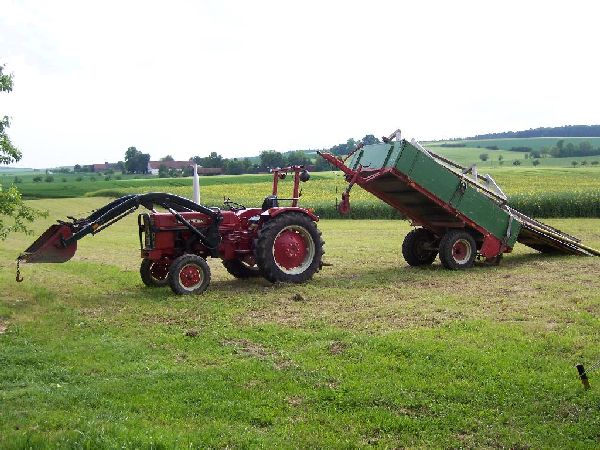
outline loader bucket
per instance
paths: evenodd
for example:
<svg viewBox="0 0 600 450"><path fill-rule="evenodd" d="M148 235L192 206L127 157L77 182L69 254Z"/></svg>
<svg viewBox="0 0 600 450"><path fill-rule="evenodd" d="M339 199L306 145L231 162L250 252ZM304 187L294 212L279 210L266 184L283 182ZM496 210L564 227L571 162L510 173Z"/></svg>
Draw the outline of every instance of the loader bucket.
<svg viewBox="0 0 600 450"><path fill-rule="evenodd" d="M71 228L65 224L56 224L51 226L29 247L17 258L21 261L29 263L62 263L71 259L75 253L77 248L76 241L65 247L62 240L68 238L73 234Z"/></svg>

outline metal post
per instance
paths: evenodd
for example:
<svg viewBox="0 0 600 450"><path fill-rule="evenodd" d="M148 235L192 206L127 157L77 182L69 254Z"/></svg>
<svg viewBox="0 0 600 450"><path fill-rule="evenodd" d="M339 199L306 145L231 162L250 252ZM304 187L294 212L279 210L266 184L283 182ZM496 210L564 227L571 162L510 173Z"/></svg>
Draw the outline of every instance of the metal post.
<svg viewBox="0 0 600 450"><path fill-rule="evenodd" d="M198 172L198 168L197 164L193 164L193 201L198 204L200 204L200 189Z"/></svg>

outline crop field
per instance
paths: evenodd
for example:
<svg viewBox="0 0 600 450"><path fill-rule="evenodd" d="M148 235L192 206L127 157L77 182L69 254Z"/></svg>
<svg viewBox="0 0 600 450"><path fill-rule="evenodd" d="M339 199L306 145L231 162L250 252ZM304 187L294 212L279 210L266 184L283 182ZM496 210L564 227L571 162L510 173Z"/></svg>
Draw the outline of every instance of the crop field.
<svg viewBox="0 0 600 450"><path fill-rule="evenodd" d="M137 272L139 265L136 220L132 215L96 236L83 239L73 260L64 264L23 266L24 283L14 283L14 259L35 237L14 235L0 245L0 448L183 448L214 447L310 448L327 447L597 448L600 444L600 372L590 373L591 390L583 391L573 365L582 361L588 368L600 359L600 258L541 255L521 245L498 266L478 266L467 272L446 272L438 262L427 268L409 268L401 257L400 246L410 226L404 221L379 220L363 221L322 220L318 223L326 242L325 268L303 285L270 284L262 280L240 281L228 275L217 260L209 261L213 275L210 289L200 297L176 297L167 289L144 288ZM49 210L49 217L33 225L38 235L56 218L105 205L107 198L75 198L32 201L32 205ZM600 247L600 219L550 219L547 223L582 238L589 246Z"/></svg>

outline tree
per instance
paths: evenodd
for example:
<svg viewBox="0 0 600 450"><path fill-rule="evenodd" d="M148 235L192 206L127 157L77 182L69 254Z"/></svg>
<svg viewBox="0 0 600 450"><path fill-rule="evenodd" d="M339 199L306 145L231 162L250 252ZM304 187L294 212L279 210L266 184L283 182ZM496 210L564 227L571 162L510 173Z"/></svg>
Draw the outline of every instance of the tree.
<svg viewBox="0 0 600 450"><path fill-rule="evenodd" d="M244 162L241 160L236 159L238 158L232 158L234 159L230 159L226 160L224 170L225 174L234 175L238 175L244 173Z"/></svg>
<svg viewBox="0 0 600 450"><path fill-rule="evenodd" d="M261 168L266 169L281 167L284 165L284 160L282 154L276 151L272 150L265 150L260 153Z"/></svg>
<svg viewBox="0 0 600 450"><path fill-rule="evenodd" d="M211 168L224 168L224 158L216 152L211 152L208 157L195 156L189 159L193 162L202 167Z"/></svg>
<svg viewBox="0 0 600 450"><path fill-rule="evenodd" d="M503 165L504 161L503 155L501 153L499 156L498 154L498 159L499 165Z"/></svg>
<svg viewBox="0 0 600 450"><path fill-rule="evenodd" d="M129 147L125 154L125 168L128 173L140 173L145 174L148 170L148 163L150 160L150 154L145 154L138 150L134 147Z"/></svg>
<svg viewBox="0 0 600 450"><path fill-rule="evenodd" d="M578 165L578 162L574 160L571 162L572 167L573 166L574 167Z"/></svg>
<svg viewBox="0 0 600 450"><path fill-rule="evenodd" d="M0 183L0 240L4 240L11 232L21 232L30 233L26 223L33 221L37 217L46 215L46 214L28 206L23 202L21 194L14 185L5 190ZM23 154L13 145L6 131L10 126L10 120L6 115L0 119L0 164L9 164L19 161ZM13 77L3 73L4 66L0 64L0 93L5 92L10 93L13 88Z"/></svg>
<svg viewBox="0 0 600 450"><path fill-rule="evenodd" d="M532 162L533 166L537 166L540 165L540 160L538 159L534 159Z"/></svg>
<svg viewBox="0 0 600 450"><path fill-rule="evenodd" d="M380 143L380 140L373 135L374 134L370 134L365 136L361 140L364 145L368 145Z"/></svg>
<svg viewBox="0 0 600 450"><path fill-rule="evenodd" d="M290 152L285 155L285 165L306 165L310 164L310 160L303 151L299 150Z"/></svg>
<svg viewBox="0 0 600 450"><path fill-rule="evenodd" d="M167 155L161 158L160 157L160 161L174 161L174 159L171 155Z"/></svg>
<svg viewBox="0 0 600 450"><path fill-rule="evenodd" d="M488 160L489 158L489 154L487 153L483 153L479 155L480 160L484 162Z"/></svg>

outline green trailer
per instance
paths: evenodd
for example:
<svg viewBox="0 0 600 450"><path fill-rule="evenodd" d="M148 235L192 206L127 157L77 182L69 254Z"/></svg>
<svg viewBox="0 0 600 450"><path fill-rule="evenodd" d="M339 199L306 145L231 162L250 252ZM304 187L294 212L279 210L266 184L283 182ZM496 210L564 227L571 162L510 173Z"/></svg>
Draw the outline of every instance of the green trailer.
<svg viewBox="0 0 600 450"><path fill-rule="evenodd" d="M406 236L402 247L403 255L409 264L415 266L431 264L438 254L443 265L451 270L471 267L478 256L490 263L498 263L503 254L511 252L517 241L544 253L561 252L571 254L600 256L600 252L582 244L580 240L523 214L508 205L506 196L490 175L480 175L475 165L466 168L427 149L415 141L408 142L400 137L400 132L396 131L382 143L357 147L347 158L342 159L328 153L319 154L343 172L349 184L342 196L340 212L349 212L349 190L356 184L393 207L417 227Z"/></svg>

